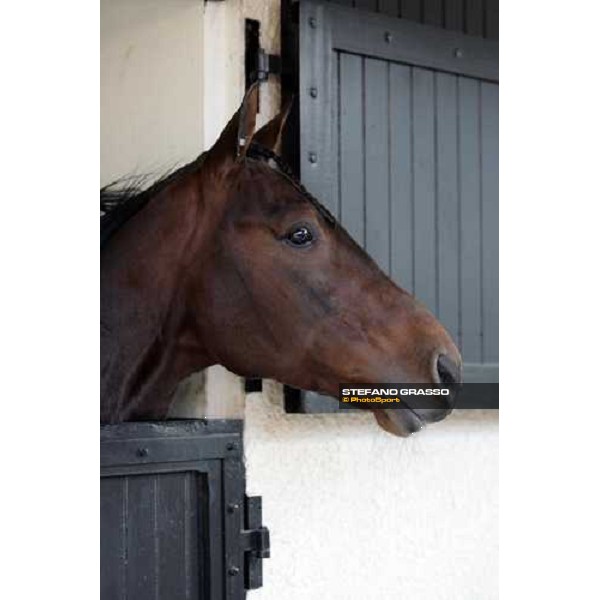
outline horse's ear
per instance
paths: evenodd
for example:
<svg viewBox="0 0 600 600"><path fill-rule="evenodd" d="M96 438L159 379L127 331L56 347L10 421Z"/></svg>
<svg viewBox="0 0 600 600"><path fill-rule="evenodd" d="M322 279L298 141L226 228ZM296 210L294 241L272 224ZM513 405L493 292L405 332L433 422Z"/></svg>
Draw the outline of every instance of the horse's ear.
<svg viewBox="0 0 600 600"><path fill-rule="evenodd" d="M238 111L238 125L236 143L236 156L243 156L249 147L255 131L256 117L258 110L259 86L259 82L254 82L245 94L244 99Z"/></svg>
<svg viewBox="0 0 600 600"><path fill-rule="evenodd" d="M257 81L247 90L243 100L238 110L231 119L222 132L218 139L208 153L210 159L216 161L220 160L224 163L241 156L245 154L249 146L254 134L258 104L258 95L259 85Z"/></svg>
<svg viewBox="0 0 600 600"><path fill-rule="evenodd" d="M289 97L283 105L279 114L261 128L253 137L253 141L271 150L278 155L281 155L282 134L293 103L293 97Z"/></svg>

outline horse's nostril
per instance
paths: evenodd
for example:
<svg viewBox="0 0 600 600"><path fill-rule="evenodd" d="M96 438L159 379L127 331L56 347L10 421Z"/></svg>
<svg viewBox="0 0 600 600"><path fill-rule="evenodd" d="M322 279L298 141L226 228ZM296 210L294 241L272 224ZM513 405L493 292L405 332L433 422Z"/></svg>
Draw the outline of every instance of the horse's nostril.
<svg viewBox="0 0 600 600"><path fill-rule="evenodd" d="M438 357L436 366L438 375L441 383L445 385L451 385L461 383L462 380L460 367L451 359L446 355L443 354Z"/></svg>

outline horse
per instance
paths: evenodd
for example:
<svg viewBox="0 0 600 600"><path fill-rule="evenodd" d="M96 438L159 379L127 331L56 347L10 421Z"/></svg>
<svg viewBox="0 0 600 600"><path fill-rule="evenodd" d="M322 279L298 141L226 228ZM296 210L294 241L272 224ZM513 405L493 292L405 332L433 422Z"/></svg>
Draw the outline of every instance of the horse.
<svg viewBox="0 0 600 600"><path fill-rule="evenodd" d="M104 188L101 192L101 422L166 419L176 384L192 373L218 363L241 377L265 378L336 397L339 383L392 382L459 384L463 366L459 352L446 330L422 304L392 281L342 227L328 210L301 185L280 156L283 131L290 109L289 101L275 118L255 132L259 86L250 87L239 108L210 150L145 190ZM451 395L435 408L373 409L378 425L392 434L405 437L448 415L454 406Z"/></svg>

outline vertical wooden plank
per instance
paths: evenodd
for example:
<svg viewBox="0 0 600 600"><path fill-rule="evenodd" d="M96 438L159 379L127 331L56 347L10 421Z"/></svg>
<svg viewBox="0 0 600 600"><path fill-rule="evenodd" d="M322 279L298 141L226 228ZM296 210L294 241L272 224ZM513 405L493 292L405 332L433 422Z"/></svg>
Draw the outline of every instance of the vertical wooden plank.
<svg viewBox="0 0 600 600"><path fill-rule="evenodd" d="M354 0L354 6L359 9L373 11L377 11L377 0Z"/></svg>
<svg viewBox="0 0 600 600"><path fill-rule="evenodd" d="M457 120L457 76L443 73L436 73L436 129L437 151L437 262L438 316L456 342L458 340L459 322L459 215L458 193Z"/></svg>
<svg viewBox="0 0 600 600"><path fill-rule="evenodd" d="M463 10L464 4L464 0L445 0L444 7L444 17L445 29L463 32L464 26L464 15Z"/></svg>
<svg viewBox="0 0 600 600"><path fill-rule="evenodd" d="M340 199L340 218L343 225L359 244L364 245L365 241L364 228L364 173L363 136L364 132L363 89L363 59L357 56L341 53L340 58L340 129L339 133L340 163L339 181Z"/></svg>
<svg viewBox="0 0 600 600"><path fill-rule="evenodd" d="M208 531L204 531L204 524L201 518L201 514L205 507L207 500L202 483L203 479L195 473L189 471L185 475L183 492L184 504L183 508L184 540L185 552L184 556L186 589L186 600L193 600L197 598L208 598L210 583L205 567L208 539Z"/></svg>
<svg viewBox="0 0 600 600"><path fill-rule="evenodd" d="M485 30L484 34L486 38L494 40L499 40L499 0L486 0L485 11Z"/></svg>
<svg viewBox="0 0 600 600"><path fill-rule="evenodd" d="M434 76L432 71L419 68L413 68L413 141L414 155L413 159L414 181L414 259L415 295L434 312L436 311L436 268L435 209L435 148L434 125Z"/></svg>
<svg viewBox="0 0 600 600"><path fill-rule="evenodd" d="M498 118L499 112L498 85L482 82L480 91L481 121L482 199L482 279L483 343L483 362L498 362L498 353L499 271L499 204L498 200L499 180Z"/></svg>
<svg viewBox="0 0 600 600"><path fill-rule="evenodd" d="M399 0L379 0L379 6L378 11L384 14L395 17L399 16Z"/></svg>
<svg viewBox="0 0 600 600"><path fill-rule="evenodd" d="M484 0L465 0L465 33L476 36L483 36L484 30Z"/></svg>
<svg viewBox="0 0 600 600"><path fill-rule="evenodd" d="M389 168L388 88L388 66L385 61L373 59L365 59L364 97L365 101L365 211L365 249L386 273L390 273Z"/></svg>
<svg viewBox="0 0 600 600"><path fill-rule="evenodd" d="M392 232L391 241L391 277L398 285L414 293L413 250L413 216L412 141L412 79L410 67L391 63L390 68L390 161L391 211L390 220Z"/></svg>
<svg viewBox="0 0 600 600"><path fill-rule="evenodd" d="M210 589L211 594L210 598L227 598L228 585L223 575L227 567L224 559L226 550L224 515L224 485L223 476L224 466L222 462L210 469L206 476L204 489L206 498L199 506L202 512L198 522L206 533L203 537L205 541L205 553L210 547L210 561L203 561L206 566L206 574L203 581ZM196 489L201 480L196 479Z"/></svg>
<svg viewBox="0 0 600 600"><path fill-rule="evenodd" d="M425 0L423 8L423 23L439 27L443 27L444 17L444 13L443 0Z"/></svg>
<svg viewBox="0 0 600 600"><path fill-rule="evenodd" d="M331 144L332 160L330 161L331 169L331 175L330 179L331 187L331 196L321 199L336 218L341 221L340 208L340 191L339 187L340 179L339 166L340 146L340 117L341 109L340 68L341 56L340 52L336 52L333 61L331 88L331 100L329 113L332 119L331 136Z"/></svg>
<svg viewBox="0 0 600 600"><path fill-rule="evenodd" d="M127 502L128 519L127 530L127 600L147 600L155 597L157 572L156 565L155 540L156 536L155 476L140 475L127 478L129 490Z"/></svg>
<svg viewBox="0 0 600 600"><path fill-rule="evenodd" d="M124 479L119 477L101 478L101 600L119 600L124 597L125 590L123 583L126 556L125 545L125 496L126 492Z"/></svg>
<svg viewBox="0 0 600 600"><path fill-rule="evenodd" d="M157 512L159 516L157 533L158 541L158 582L160 598L186 598L185 555L185 477L185 473L167 473L159 476L158 483Z"/></svg>
<svg viewBox="0 0 600 600"><path fill-rule="evenodd" d="M410 20L418 22L422 22L422 0L401 0L401 17Z"/></svg>
<svg viewBox="0 0 600 600"><path fill-rule="evenodd" d="M480 362L482 357L481 346L482 330L481 299L481 229L480 178L481 174L479 134L479 102L478 81L460 76L458 82L459 93L458 116L459 120L458 137L460 208L460 230L461 270L460 293L461 300L460 335L464 362Z"/></svg>

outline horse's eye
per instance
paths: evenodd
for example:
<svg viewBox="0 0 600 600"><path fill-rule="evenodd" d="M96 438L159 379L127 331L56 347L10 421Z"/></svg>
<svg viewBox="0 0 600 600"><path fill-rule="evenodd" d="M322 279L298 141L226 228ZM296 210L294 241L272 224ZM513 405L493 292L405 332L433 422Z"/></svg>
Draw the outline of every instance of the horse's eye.
<svg viewBox="0 0 600 600"><path fill-rule="evenodd" d="M299 226L292 230L287 236L288 241L295 246L307 246L312 242L314 238L312 232L305 226Z"/></svg>

